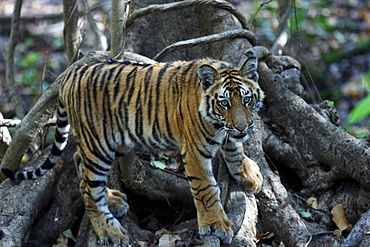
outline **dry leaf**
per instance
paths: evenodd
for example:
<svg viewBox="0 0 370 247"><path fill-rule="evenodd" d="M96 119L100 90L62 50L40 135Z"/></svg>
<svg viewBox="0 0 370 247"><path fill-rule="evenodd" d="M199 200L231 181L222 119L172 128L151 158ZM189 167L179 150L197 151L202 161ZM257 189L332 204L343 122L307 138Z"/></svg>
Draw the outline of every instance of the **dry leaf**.
<svg viewBox="0 0 370 247"><path fill-rule="evenodd" d="M161 247L174 247L176 246L176 242L177 240L181 240L181 238L175 235L168 234L164 234L159 240L158 246Z"/></svg>
<svg viewBox="0 0 370 247"><path fill-rule="evenodd" d="M315 209L319 208L318 207L318 202L317 198L313 197L311 197L307 199L307 203L310 204L311 207Z"/></svg>
<svg viewBox="0 0 370 247"><path fill-rule="evenodd" d="M346 218L342 204L337 204L331 211L331 212L333 216L332 220L333 220L340 231L342 231L346 229L349 225L349 224Z"/></svg>
<svg viewBox="0 0 370 247"><path fill-rule="evenodd" d="M338 229L337 229L333 231L333 235L339 238L342 236L341 231Z"/></svg>
<svg viewBox="0 0 370 247"><path fill-rule="evenodd" d="M281 241L278 247L285 247L285 244Z"/></svg>
<svg viewBox="0 0 370 247"><path fill-rule="evenodd" d="M267 233L257 235L256 237L257 239L257 243L263 243L265 241L271 241L274 237L274 233L272 232L265 232Z"/></svg>

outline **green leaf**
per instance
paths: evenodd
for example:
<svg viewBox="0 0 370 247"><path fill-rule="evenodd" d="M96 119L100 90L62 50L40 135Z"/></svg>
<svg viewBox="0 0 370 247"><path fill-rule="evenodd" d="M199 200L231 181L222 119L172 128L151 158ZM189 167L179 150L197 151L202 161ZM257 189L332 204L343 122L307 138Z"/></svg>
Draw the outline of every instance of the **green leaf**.
<svg viewBox="0 0 370 247"><path fill-rule="evenodd" d="M28 52L21 62L21 66L22 68L26 68L33 67L36 63L39 58L40 58L41 54L39 51L30 51L32 52Z"/></svg>
<svg viewBox="0 0 370 247"><path fill-rule="evenodd" d="M334 101L329 101L327 104L328 107L333 107L334 105Z"/></svg>
<svg viewBox="0 0 370 247"><path fill-rule="evenodd" d="M167 168L167 166L162 161L158 161L154 160L156 161L151 161L150 164L157 168L162 169L162 170Z"/></svg>
<svg viewBox="0 0 370 247"><path fill-rule="evenodd" d="M370 133L367 132L362 132L356 136L357 139L361 139L362 138L368 134Z"/></svg>
<svg viewBox="0 0 370 247"><path fill-rule="evenodd" d="M309 218L313 216L312 215L310 212L300 211L298 211L298 213L299 213L301 217L305 218Z"/></svg>
<svg viewBox="0 0 370 247"><path fill-rule="evenodd" d="M365 98L361 99L355 106L350 113L348 121L348 124L353 124L365 117L369 116L370 114L370 94L368 94Z"/></svg>

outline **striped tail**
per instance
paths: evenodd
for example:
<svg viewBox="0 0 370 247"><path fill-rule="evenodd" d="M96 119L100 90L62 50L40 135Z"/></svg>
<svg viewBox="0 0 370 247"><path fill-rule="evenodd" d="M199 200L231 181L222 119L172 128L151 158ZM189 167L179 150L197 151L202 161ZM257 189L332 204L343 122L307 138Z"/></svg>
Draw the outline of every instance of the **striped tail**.
<svg viewBox="0 0 370 247"><path fill-rule="evenodd" d="M14 172L6 168L2 168L2 172L8 177L13 180L17 180L34 179L42 176L55 165L63 151L67 143L69 130L70 126L68 122L68 118L67 116L66 109L61 99L59 99L57 115L57 121L56 130L54 138L54 142L49 156L41 166L31 171L21 172Z"/></svg>

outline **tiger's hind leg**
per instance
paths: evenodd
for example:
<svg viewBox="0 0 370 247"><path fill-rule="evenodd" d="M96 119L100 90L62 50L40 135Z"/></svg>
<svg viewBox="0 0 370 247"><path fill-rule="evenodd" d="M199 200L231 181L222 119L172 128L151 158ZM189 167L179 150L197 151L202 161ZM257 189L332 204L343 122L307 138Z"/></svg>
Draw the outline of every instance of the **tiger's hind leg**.
<svg viewBox="0 0 370 247"><path fill-rule="evenodd" d="M263 179L259 166L251 159L245 155L243 145L243 143L239 142L235 142L229 141L221 148L224 159L226 162L230 173L234 179L243 184L246 189L251 192L255 192L260 190L262 185Z"/></svg>
<svg viewBox="0 0 370 247"><path fill-rule="evenodd" d="M127 236L126 231L122 226L113 214L114 212L118 216L127 212L128 206L125 201L126 197L124 194L118 191L108 189L106 186L108 173L110 166L109 162L104 163L98 158L91 154L88 159L82 156L80 151L74 157L75 161L79 162L82 167L81 171L82 179L80 185L80 190L83 196L86 210L94 229L99 238L99 242L102 244L109 244L110 240L116 246L122 244L127 247L129 242ZM113 161L113 154L112 158L108 157L104 159Z"/></svg>
<svg viewBox="0 0 370 247"><path fill-rule="evenodd" d="M129 206L127 202L127 196L123 193L118 190L114 190L107 187L106 190L106 198L109 210L116 217L121 217L127 213L129 209ZM76 152L73 158L76 166L79 171L79 176L81 179L82 169L82 160L80 155L79 152Z"/></svg>

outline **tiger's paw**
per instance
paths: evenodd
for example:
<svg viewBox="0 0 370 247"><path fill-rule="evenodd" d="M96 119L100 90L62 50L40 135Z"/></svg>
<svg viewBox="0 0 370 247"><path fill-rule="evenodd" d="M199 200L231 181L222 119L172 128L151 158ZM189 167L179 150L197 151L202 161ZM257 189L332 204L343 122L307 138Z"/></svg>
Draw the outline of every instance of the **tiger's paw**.
<svg viewBox="0 0 370 247"><path fill-rule="evenodd" d="M242 164L240 174L237 175L236 179L240 181L248 191L252 192L256 192L260 190L262 186L263 178L258 165L251 159L247 157L245 157Z"/></svg>
<svg viewBox="0 0 370 247"><path fill-rule="evenodd" d="M109 245L113 243L114 247L122 246L126 247L129 246L129 240L127 236L127 231L123 228L118 220L111 215L111 217L107 216L104 216L103 213L100 217L96 218L90 218L94 229L99 239L97 244L104 245Z"/></svg>
<svg viewBox="0 0 370 247"><path fill-rule="evenodd" d="M212 234L216 236L222 240L224 244L230 244L234 236L233 232L231 228L231 224L229 220L225 217L227 216L214 215L214 217L209 218L205 221L204 222L198 221L199 234L204 235L208 235Z"/></svg>
<svg viewBox="0 0 370 247"><path fill-rule="evenodd" d="M111 213L116 217L121 217L127 213L129 209L129 206L127 202L127 198L125 194L117 190L113 190L108 188L106 190L106 198L108 207Z"/></svg>

